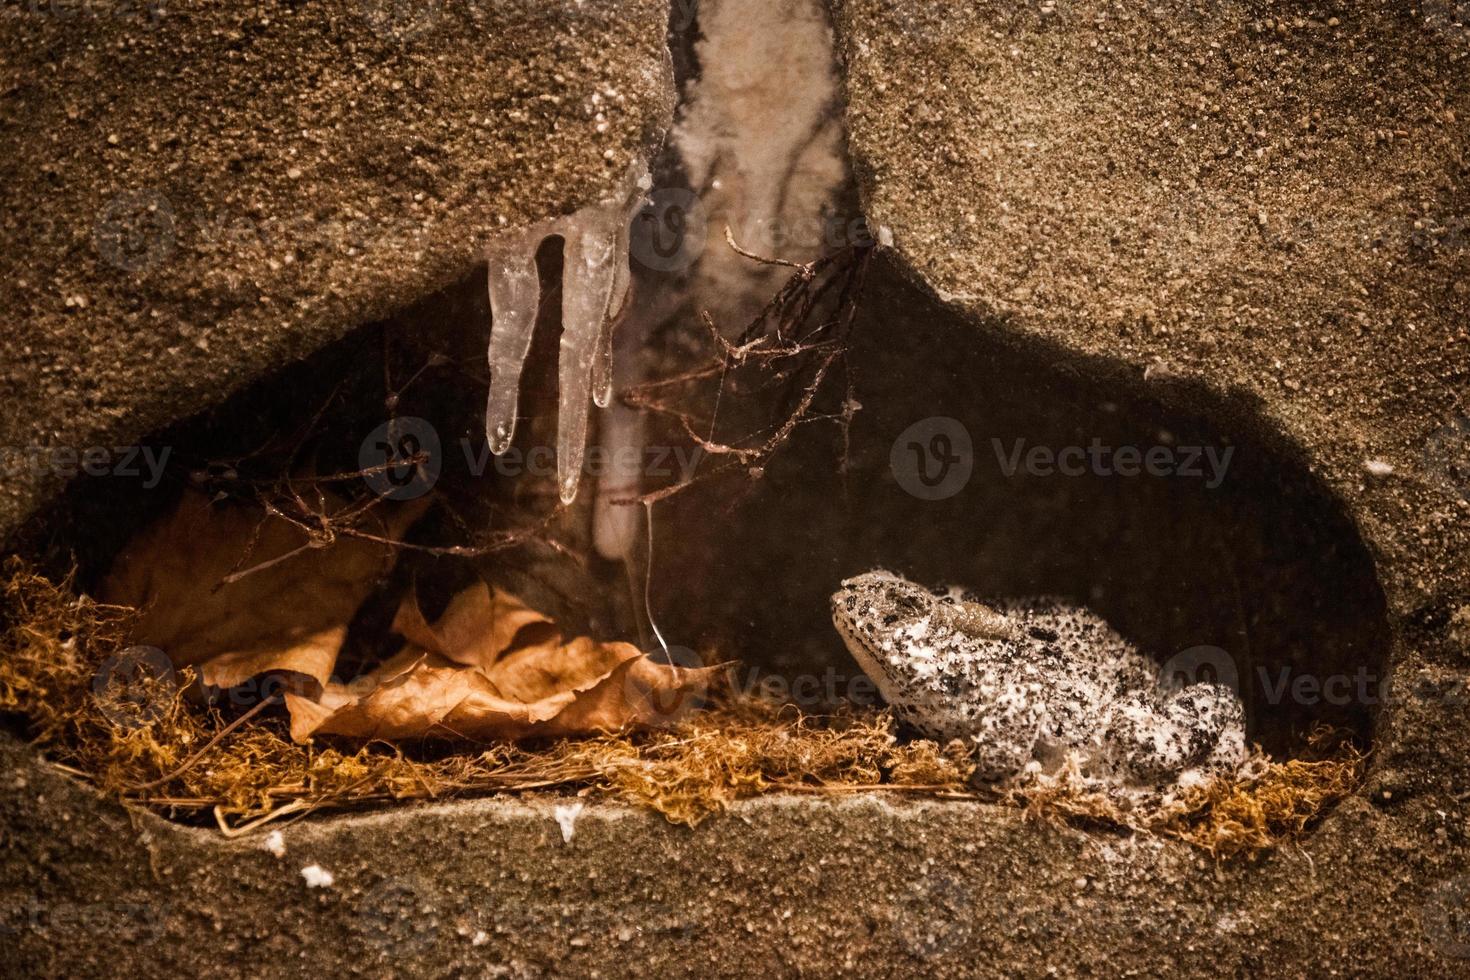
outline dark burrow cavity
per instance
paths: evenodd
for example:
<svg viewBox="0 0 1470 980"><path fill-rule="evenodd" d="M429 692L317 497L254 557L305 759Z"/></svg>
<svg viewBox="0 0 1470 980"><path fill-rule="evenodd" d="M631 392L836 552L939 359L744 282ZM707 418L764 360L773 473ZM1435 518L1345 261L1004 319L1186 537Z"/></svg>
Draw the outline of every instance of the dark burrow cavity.
<svg viewBox="0 0 1470 980"><path fill-rule="evenodd" d="M1151 656L1197 681L1235 672L1247 711L1249 735L1274 755L1291 754L1319 723L1347 729L1364 746L1370 738L1389 648L1385 604L1368 552L1336 500L1281 442L1263 433L1249 406L1225 403L1185 384L1120 376L1115 365L1087 363L1064 351L1003 341L1000 331L956 318L881 262L867 287L849 359L857 402L843 465L843 436L837 423L806 425L734 507L678 496L657 523L661 550L653 588L665 633L692 647L708 646L747 662L752 685L767 671L799 701L862 692L855 668L829 622L828 598L842 579L881 566L928 585L958 584L995 596L1056 595L1088 605ZM1139 448L1141 471L1153 446L1156 475L1104 473L1129 460L1104 453L1102 466L1092 464L1092 446ZM1056 455L1073 446L1063 462L1080 476L1057 472L1036 447ZM968 473L962 440L972 444Z"/></svg>
<svg viewBox="0 0 1470 980"><path fill-rule="evenodd" d="M1368 553L1334 498L1244 405L1224 402L1178 381L1148 381L1040 344L1026 346L944 310L879 260L868 280L847 361L858 410L845 443L835 420L805 423L757 477L704 481L657 505L649 604L668 643L742 663L737 676L818 711L834 697L872 698L831 624L827 598L845 577L881 566L927 584L955 583L995 596L1058 595L1090 606L1146 652L1200 680L1235 674L1248 714L1250 736L1275 755L1292 754L1319 722L1346 729L1367 747L1389 646L1384 605ZM313 419L317 433L305 442L318 472L351 472L369 433L392 414L432 419L443 442L439 506L410 539L424 546L464 545L479 530L534 526L556 503L553 475L474 475L472 460L483 459L484 354L489 315L478 275L386 323L370 325L147 443L174 448L164 483L148 491L115 479L78 485L28 544L59 572L76 559L91 584L131 533L191 486L246 495L250 477L267 478ZM410 551L352 631L345 660L380 654L395 596L416 579L430 611L475 573L505 584L576 631L648 642L641 574L593 555L586 527L594 481L587 480L577 506L548 525L566 552L537 536L478 558ZM559 250L554 239L543 247L542 323L524 381L519 445L554 444L555 344ZM1137 467L1171 471L1169 476L1104 472L1129 463L1118 447L1138 447ZM819 408L836 417L846 396L840 377L827 387ZM659 357L676 366L688 341L656 340ZM1070 476L1036 455L1038 448L1085 472ZM671 438L654 424L649 441Z"/></svg>

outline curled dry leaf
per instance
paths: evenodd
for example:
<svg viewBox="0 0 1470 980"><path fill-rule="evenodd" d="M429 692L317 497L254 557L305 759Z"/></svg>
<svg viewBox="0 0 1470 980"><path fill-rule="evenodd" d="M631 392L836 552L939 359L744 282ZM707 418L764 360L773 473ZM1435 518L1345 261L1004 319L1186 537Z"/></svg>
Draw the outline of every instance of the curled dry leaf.
<svg viewBox="0 0 1470 980"><path fill-rule="evenodd" d="M232 502L216 503L199 491L188 490L176 509L138 534L117 557L101 588L102 601L139 608L131 640L164 649L176 666L197 666L204 684L228 689L267 672L279 671L308 677L318 688L328 682L352 616L396 559L392 545L346 535L318 541L299 526L254 506ZM425 510L428 502L421 500L380 509L377 526L369 525L370 533L396 541ZM327 511L337 513L347 505L338 498L325 501Z"/></svg>
<svg viewBox="0 0 1470 980"><path fill-rule="evenodd" d="M719 668L686 669L655 663L630 643L601 643L583 636L565 643L552 622L507 594L480 583L456 596L435 625L428 624L412 595L404 601L394 627L408 642L404 649L373 672L347 684L327 684L319 699L287 694L292 736L299 742L319 733L391 740L426 736L496 739L563 736L662 724L679 719L697 707Z"/></svg>
<svg viewBox="0 0 1470 980"><path fill-rule="evenodd" d="M509 594L481 583L456 594L435 625L427 624L414 595L410 595L400 606L392 627L393 631L421 649L435 652L460 665L488 667L505 651L556 642L560 634L551 618L531 609Z"/></svg>

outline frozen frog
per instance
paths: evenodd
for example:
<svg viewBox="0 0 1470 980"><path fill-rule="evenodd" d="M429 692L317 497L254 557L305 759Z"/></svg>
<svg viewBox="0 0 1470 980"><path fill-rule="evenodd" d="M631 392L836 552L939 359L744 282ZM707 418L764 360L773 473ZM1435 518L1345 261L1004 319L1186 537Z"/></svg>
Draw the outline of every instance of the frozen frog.
<svg viewBox="0 0 1470 980"><path fill-rule="evenodd" d="M1081 608L1050 599L983 601L958 589L929 590L881 569L846 580L832 598L833 620L851 653L901 719L925 735L943 741L959 738L973 743L979 777L997 780L1020 772L1034 761L1048 771L1072 755L1089 775L1132 785L1166 786L1235 771L1247 758L1243 707L1230 687L1203 683L1172 690L1159 687L1154 665L1098 617Z"/></svg>

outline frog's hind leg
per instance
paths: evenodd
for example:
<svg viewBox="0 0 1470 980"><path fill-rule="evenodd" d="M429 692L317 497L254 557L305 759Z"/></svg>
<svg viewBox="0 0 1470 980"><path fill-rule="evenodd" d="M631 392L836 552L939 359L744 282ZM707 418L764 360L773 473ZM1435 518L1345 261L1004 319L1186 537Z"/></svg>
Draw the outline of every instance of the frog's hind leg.
<svg viewBox="0 0 1470 980"><path fill-rule="evenodd" d="M1194 764L1210 772L1230 772L1241 766L1247 759L1244 710L1241 700L1231 688L1218 684L1200 683L1175 693L1168 709L1176 717L1179 724L1189 726L1191 741L1205 745L1202 757Z"/></svg>
<svg viewBox="0 0 1470 980"><path fill-rule="evenodd" d="M1106 750L1112 762L1126 775L1140 780L1163 783L1173 781L1184 770L1196 767L1224 770L1239 765L1245 758L1243 711L1239 699L1227 686L1199 683L1160 699L1153 692L1134 691L1114 704L1105 732Z"/></svg>

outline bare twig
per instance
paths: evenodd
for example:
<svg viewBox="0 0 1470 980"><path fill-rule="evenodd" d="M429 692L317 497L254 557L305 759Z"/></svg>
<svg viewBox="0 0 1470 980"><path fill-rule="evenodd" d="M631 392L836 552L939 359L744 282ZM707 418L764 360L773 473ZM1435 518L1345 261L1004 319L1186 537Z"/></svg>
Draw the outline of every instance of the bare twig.
<svg viewBox="0 0 1470 980"><path fill-rule="evenodd" d="M846 468L849 427L858 408L845 359L871 252L869 248L848 247L805 264L756 255L740 247L727 226L727 243L740 255L763 264L796 270L734 342L726 339L707 312L701 316L716 352L711 361L674 377L655 380L636 387L623 396L627 405L670 419L693 445L705 454L728 462L685 482L647 492L636 500L648 503L667 498L705 480L735 470L759 473L799 426L814 421L835 421L843 428L842 470ZM759 387L784 384L786 407L771 425L734 439L716 436L720 412L727 394L748 390L752 383ZM835 365L843 365L844 400L840 412L817 412L815 403ZM698 385L715 381L708 420L690 407L699 400ZM831 305L829 317L815 315Z"/></svg>

